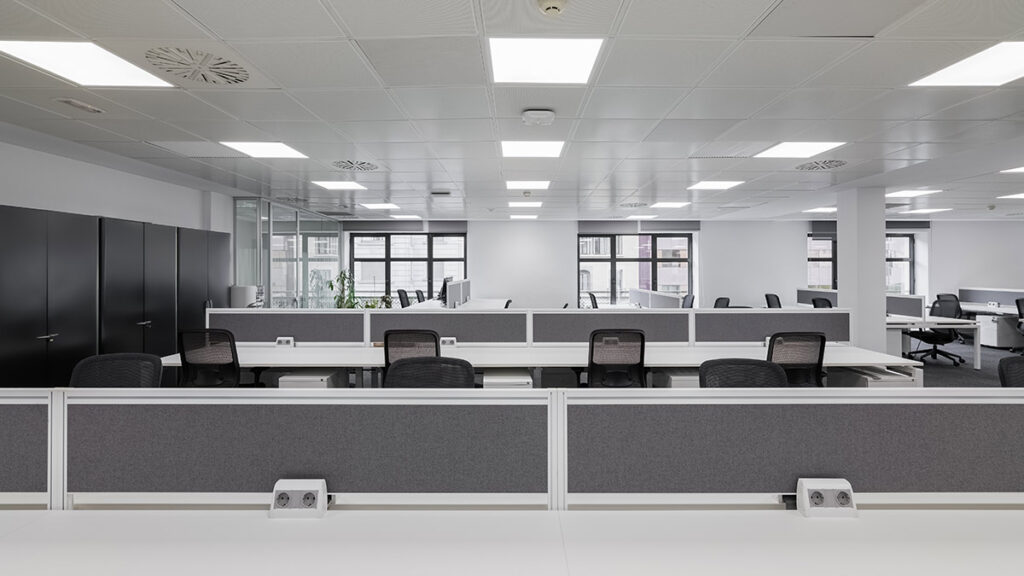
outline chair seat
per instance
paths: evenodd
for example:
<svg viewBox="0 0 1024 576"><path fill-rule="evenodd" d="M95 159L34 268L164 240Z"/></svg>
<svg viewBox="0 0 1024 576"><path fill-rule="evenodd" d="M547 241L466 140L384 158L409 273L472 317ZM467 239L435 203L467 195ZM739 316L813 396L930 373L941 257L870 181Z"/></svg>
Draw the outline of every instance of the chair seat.
<svg viewBox="0 0 1024 576"><path fill-rule="evenodd" d="M634 375L627 370L611 370L604 373L604 377L598 382L588 382L588 386L595 387L597 386L617 388L636 387L637 383Z"/></svg>
<svg viewBox="0 0 1024 576"><path fill-rule="evenodd" d="M949 334L944 334L928 330L910 331L909 336L931 345L939 345L948 344L954 341L955 337Z"/></svg>

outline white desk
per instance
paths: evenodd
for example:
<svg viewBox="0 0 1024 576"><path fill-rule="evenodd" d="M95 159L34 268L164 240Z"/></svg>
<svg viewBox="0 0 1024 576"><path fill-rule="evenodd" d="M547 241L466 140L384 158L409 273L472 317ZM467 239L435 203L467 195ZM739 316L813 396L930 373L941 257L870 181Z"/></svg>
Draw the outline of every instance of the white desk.
<svg viewBox="0 0 1024 576"><path fill-rule="evenodd" d="M471 299L455 308L459 310L493 310L504 309L507 299ZM444 303L439 300L433 299L415 303L403 310L431 310L448 309Z"/></svg>
<svg viewBox="0 0 1024 576"><path fill-rule="evenodd" d="M985 303L960 302L961 308L964 312L979 314L1002 315L1018 316L1017 307L1008 305L990 306Z"/></svg>
<svg viewBox="0 0 1024 576"><path fill-rule="evenodd" d="M925 319L907 316L892 315L886 318L887 332L887 352L892 355L901 355L905 352L904 345L903 331L907 330L942 329L953 329L961 331L974 331L974 336L973 340L974 354L973 368L977 370L981 370L981 350L980 323L975 320L960 318L947 318L930 316Z"/></svg>
<svg viewBox="0 0 1024 576"><path fill-rule="evenodd" d="M984 303L961 302L962 311L977 315L979 322L981 326L978 333L978 340L983 345L1002 348L1016 348L1024 346L1024 337L1017 331L1018 313L1016 306L1003 305L997 306L989 306Z"/></svg>

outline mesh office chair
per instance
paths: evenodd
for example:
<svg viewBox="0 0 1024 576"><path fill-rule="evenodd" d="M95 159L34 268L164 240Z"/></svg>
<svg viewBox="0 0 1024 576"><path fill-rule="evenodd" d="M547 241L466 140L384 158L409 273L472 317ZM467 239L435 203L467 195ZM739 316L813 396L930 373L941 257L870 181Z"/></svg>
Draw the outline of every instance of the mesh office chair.
<svg viewBox="0 0 1024 576"><path fill-rule="evenodd" d="M1024 298L1019 298L1015 300L1018 313L1018 318L1017 331L1023 335L1024 335ZM1024 355L1024 350L1022 350L1022 355Z"/></svg>
<svg viewBox="0 0 1024 576"><path fill-rule="evenodd" d="M826 340L824 333L812 332L784 332L771 335L769 343L767 360L781 366L785 372L790 386L800 387L813 386L823 387L822 369Z"/></svg>
<svg viewBox="0 0 1024 576"><path fill-rule="evenodd" d="M765 297L768 308L782 308L781 302L779 296L775 294L767 293L766 292Z"/></svg>
<svg viewBox="0 0 1024 576"><path fill-rule="evenodd" d="M395 360L388 369L382 386L386 388L471 388L475 386L473 365L462 359L443 357L412 357Z"/></svg>
<svg viewBox="0 0 1024 576"><path fill-rule="evenodd" d="M402 289L398 289L397 293L401 306L401 308L405 308L410 306L410 301L406 290Z"/></svg>
<svg viewBox="0 0 1024 576"><path fill-rule="evenodd" d="M390 368L391 364L399 360L409 358L440 357L440 339L437 332L430 330L386 330L384 334L385 362L384 372L386 376Z"/></svg>
<svg viewBox="0 0 1024 576"><path fill-rule="evenodd" d="M588 292L588 294L592 309L598 309L598 305L596 296L591 292Z"/></svg>
<svg viewBox="0 0 1024 576"><path fill-rule="evenodd" d="M179 330L178 340L181 365L180 379L183 386L207 387L238 386L241 382L240 369L235 341L233 335L230 331L218 329Z"/></svg>
<svg viewBox="0 0 1024 576"><path fill-rule="evenodd" d="M505 304L504 307L504 309L509 309L512 303L512 299L508 299Z"/></svg>
<svg viewBox="0 0 1024 576"><path fill-rule="evenodd" d="M766 361L750 359L731 359L727 358L704 361L699 368L699 383L701 388L783 388L789 386L786 372L780 365Z"/></svg>
<svg viewBox="0 0 1024 576"><path fill-rule="evenodd" d="M956 310L957 318L961 318L966 317L959 300L958 295L950 293L943 293L935 295L937 300L949 300L956 303ZM957 339L959 343L966 344L965 334L958 332L958 336ZM971 338L976 337L976 335L972 333Z"/></svg>
<svg viewBox="0 0 1024 576"><path fill-rule="evenodd" d="M965 362L964 358L958 355L939 348L940 346L952 343L959 339L959 333L953 329L947 329L931 328L933 329L909 331L909 336L931 346L930 348L915 350L908 353L908 357L913 358L919 355L922 362L927 355L936 360L940 355L952 361L955 367ZM931 317L959 318L963 315L959 311L959 303L948 299L942 300L937 299L931 306Z"/></svg>
<svg viewBox="0 0 1024 576"><path fill-rule="evenodd" d="M1002 387L1024 387L1024 357L1011 357L1003 357L998 364L998 372L1000 383Z"/></svg>
<svg viewBox="0 0 1024 576"><path fill-rule="evenodd" d="M717 297L714 303L714 308L729 308L730 302L730 298L726 297Z"/></svg>
<svg viewBox="0 0 1024 576"><path fill-rule="evenodd" d="M645 334L640 330L618 329L620 330L596 330L591 333L589 341L588 381L589 387L646 387L646 372L644 364Z"/></svg>
<svg viewBox="0 0 1024 576"><path fill-rule="evenodd" d="M417 290L415 291L416 297L418 302L424 302L425 300L425 296L422 290Z"/></svg>
<svg viewBox="0 0 1024 576"><path fill-rule="evenodd" d="M693 309L694 300L695 298L693 294L688 294L683 297L682 301L681 308L688 309Z"/></svg>
<svg viewBox="0 0 1024 576"><path fill-rule="evenodd" d="M79 388L104 388L111 387L138 388L159 387L161 382L162 364L160 357L154 355L137 353L115 353L88 357L75 364L69 386Z"/></svg>
<svg viewBox="0 0 1024 576"><path fill-rule="evenodd" d="M818 298L812 298L812 304L814 308L833 308L832 303L830 299L817 297Z"/></svg>

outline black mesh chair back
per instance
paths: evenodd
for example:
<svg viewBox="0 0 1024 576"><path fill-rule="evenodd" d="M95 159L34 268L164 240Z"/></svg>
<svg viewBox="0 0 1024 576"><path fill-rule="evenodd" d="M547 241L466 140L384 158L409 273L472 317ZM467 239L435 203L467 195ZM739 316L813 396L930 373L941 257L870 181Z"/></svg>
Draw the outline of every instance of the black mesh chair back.
<svg viewBox="0 0 1024 576"><path fill-rule="evenodd" d="M443 357L419 357L396 360L388 369L383 382L383 387L388 388L471 388L475 387L473 366L468 362L462 359Z"/></svg>
<svg viewBox="0 0 1024 576"><path fill-rule="evenodd" d="M694 302L694 294L686 294L683 299L681 307L685 309L692 309Z"/></svg>
<svg viewBox="0 0 1024 576"><path fill-rule="evenodd" d="M701 388L783 388L789 386L786 372L780 365L767 361L751 359L732 359L727 358L704 361L699 368L699 382Z"/></svg>
<svg viewBox="0 0 1024 576"><path fill-rule="evenodd" d="M1000 383L1002 387L1024 387L1024 357L1020 356L1003 357L998 364L998 372Z"/></svg>
<svg viewBox="0 0 1024 576"><path fill-rule="evenodd" d="M938 299L932 304L930 311L930 315L934 317L953 318L961 318L963 314L958 300ZM950 338L950 342L960 337L956 330L950 329L931 329L930 331Z"/></svg>
<svg viewBox="0 0 1024 576"><path fill-rule="evenodd" d="M823 386L822 375L822 368L826 342L826 338L823 333L815 332L785 332L773 334L770 339L767 360L780 365L785 371L790 386Z"/></svg>
<svg viewBox="0 0 1024 576"><path fill-rule="evenodd" d="M644 366L645 334L640 330L617 329L615 330L596 330L591 333L589 343L588 384L592 387L646 387L646 372Z"/></svg>
<svg viewBox="0 0 1024 576"><path fill-rule="evenodd" d="M1018 321L1017 330L1022 334L1024 334L1024 298L1019 298L1015 300L1018 313Z"/></svg>
<svg viewBox="0 0 1024 576"><path fill-rule="evenodd" d="M422 290L417 290L415 291L416 297L418 302L424 302L425 300L425 296Z"/></svg>
<svg viewBox="0 0 1024 576"><path fill-rule="evenodd" d="M563 307L561 308L566 309L569 307L569 303L564 303Z"/></svg>
<svg viewBox="0 0 1024 576"><path fill-rule="evenodd" d="M399 360L409 358L440 357L440 339L437 332L430 330L386 330L384 334L385 362L385 371L390 370L391 364Z"/></svg>
<svg viewBox="0 0 1024 576"><path fill-rule="evenodd" d="M767 293L766 292L765 297L768 308L782 308L781 302L779 296L775 294Z"/></svg>
<svg viewBox="0 0 1024 576"><path fill-rule="evenodd" d="M730 298L726 297L717 297L714 303L714 308L728 308L730 304Z"/></svg>
<svg viewBox="0 0 1024 576"><path fill-rule="evenodd" d="M598 304L596 296L592 293L588 293L591 306L592 309L598 309Z"/></svg>
<svg viewBox="0 0 1024 576"><path fill-rule="evenodd" d="M219 329L196 329L179 331L179 353L181 360L181 384L187 386L238 386L240 382L240 370L236 345L233 335L230 331Z"/></svg>
<svg viewBox="0 0 1024 576"><path fill-rule="evenodd" d="M812 304L814 308L833 308L832 303L830 299L817 297L812 299Z"/></svg>
<svg viewBox="0 0 1024 576"><path fill-rule="evenodd" d="M955 302L955 306L957 315L956 318L959 318L963 316L963 312L961 306L958 296L956 294L948 293L936 294L936 299L940 301L950 301Z"/></svg>
<svg viewBox="0 0 1024 576"><path fill-rule="evenodd" d="M508 299L505 304L504 307L504 309L509 309L512 303L512 299Z"/></svg>
<svg viewBox="0 0 1024 576"><path fill-rule="evenodd" d="M80 388L118 388L159 387L161 382L162 364L160 357L154 355L137 353L115 353L88 357L77 363L71 375L70 386Z"/></svg>
<svg viewBox="0 0 1024 576"><path fill-rule="evenodd" d="M397 294L402 308L410 307L410 301L406 290L402 289L397 289Z"/></svg>

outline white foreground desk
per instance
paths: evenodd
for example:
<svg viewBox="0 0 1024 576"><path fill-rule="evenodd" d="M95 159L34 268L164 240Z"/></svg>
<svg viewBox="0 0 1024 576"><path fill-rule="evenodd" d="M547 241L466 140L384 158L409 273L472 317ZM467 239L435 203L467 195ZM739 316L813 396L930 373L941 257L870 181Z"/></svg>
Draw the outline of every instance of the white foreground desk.
<svg viewBox="0 0 1024 576"><path fill-rule="evenodd" d="M973 342L974 350L973 368L977 370L981 370L981 350L980 323L976 320L961 318L947 318L931 316L924 319L915 317L894 315L886 318L887 330L887 352L891 355L901 355L907 351L904 338L903 331L908 330L941 329L951 329L974 332Z"/></svg>

